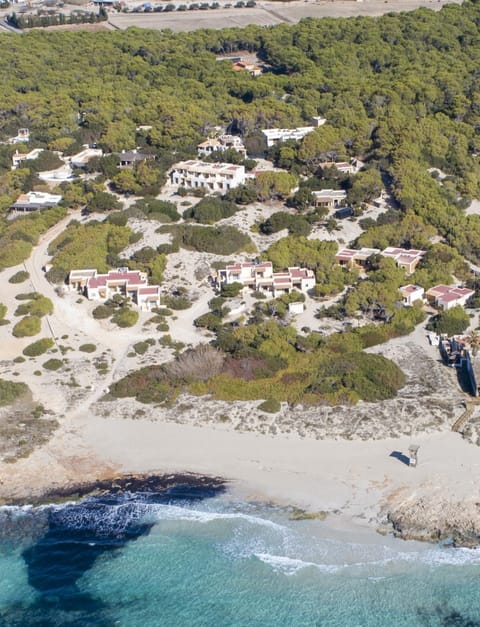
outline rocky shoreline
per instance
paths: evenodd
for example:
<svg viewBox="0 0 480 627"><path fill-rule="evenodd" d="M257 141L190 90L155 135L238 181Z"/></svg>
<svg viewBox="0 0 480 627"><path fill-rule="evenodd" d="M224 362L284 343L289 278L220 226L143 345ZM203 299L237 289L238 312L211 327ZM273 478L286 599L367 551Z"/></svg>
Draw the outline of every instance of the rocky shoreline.
<svg viewBox="0 0 480 627"><path fill-rule="evenodd" d="M116 475L111 477L86 482L70 483L52 489L48 489L40 493L35 493L27 498L13 498L4 500L1 505L8 506L18 506L31 505L36 506L59 503L67 501L76 501L91 496L113 495L123 493L133 493L166 494L170 491L180 487L184 490L201 491L203 498L224 492L228 484L227 480L219 477L213 477L190 473L173 474L132 474Z"/></svg>
<svg viewBox="0 0 480 627"><path fill-rule="evenodd" d="M399 505L388 507L383 509L384 524L376 530L383 535L391 531L396 538L433 543L440 543L459 548L475 548L480 547L480 503L473 500L460 501L452 502L440 497L423 497L417 498L412 496Z"/></svg>

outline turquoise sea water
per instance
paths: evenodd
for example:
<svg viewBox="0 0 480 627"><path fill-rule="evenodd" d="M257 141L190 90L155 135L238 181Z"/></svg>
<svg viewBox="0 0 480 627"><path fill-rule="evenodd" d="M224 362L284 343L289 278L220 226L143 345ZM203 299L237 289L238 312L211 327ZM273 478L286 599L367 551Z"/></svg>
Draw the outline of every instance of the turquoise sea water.
<svg viewBox="0 0 480 627"><path fill-rule="evenodd" d="M119 625L131 627L175 626L356 626L417 625L473 627L480 624L480 551L414 544L363 533L355 540L346 532L334 531L326 521L291 521L287 510L262 504L238 502L226 493L207 498L204 494L179 491L158 497L144 492L88 499L76 504L30 507L0 508L0 626L59 625Z"/></svg>

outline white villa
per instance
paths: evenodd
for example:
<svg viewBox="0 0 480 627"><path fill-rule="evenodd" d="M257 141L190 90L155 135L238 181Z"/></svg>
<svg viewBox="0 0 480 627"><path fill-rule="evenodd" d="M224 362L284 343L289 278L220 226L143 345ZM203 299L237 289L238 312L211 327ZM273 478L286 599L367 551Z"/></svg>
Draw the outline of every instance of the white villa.
<svg viewBox="0 0 480 627"><path fill-rule="evenodd" d="M279 128L265 129L260 132L265 136L267 143L267 147L269 148L280 142L291 140L299 141L316 128L313 126L308 126L304 127L299 127L291 129L281 129Z"/></svg>
<svg viewBox="0 0 480 627"><path fill-rule="evenodd" d="M306 292L314 287L316 282L314 272L306 268L290 267L285 271L281 272L273 272L273 266L271 262L256 263L248 262L246 263L238 263L226 266L224 270L219 270L219 278L221 284L241 283L257 291L263 291L269 293L274 297L290 292L295 289L302 292Z"/></svg>
<svg viewBox="0 0 480 627"><path fill-rule="evenodd" d="M14 155L12 155L12 165L11 169L14 170L26 160L33 160L37 159L39 155L43 152L43 148L38 148L26 153L20 153L16 150Z"/></svg>
<svg viewBox="0 0 480 627"><path fill-rule="evenodd" d="M210 192L224 192L236 187L245 183L246 176L244 166L234 165L227 163L206 163L201 161L189 160L180 162L173 166L170 176L172 183L181 186L188 188L204 188Z"/></svg>
<svg viewBox="0 0 480 627"><path fill-rule="evenodd" d="M59 204L63 196L42 192L31 191L27 193L20 195L12 206L11 209L15 211L35 211L53 207Z"/></svg>
<svg viewBox="0 0 480 627"><path fill-rule="evenodd" d="M143 311L149 311L160 305L160 287L156 285L148 285L148 278L146 272L136 271L131 271L127 268L119 268L104 274L98 274L96 269L72 270L69 275L69 285L71 289L85 294L89 300L107 300L117 294L128 297Z"/></svg>
<svg viewBox="0 0 480 627"><path fill-rule="evenodd" d="M30 139L30 133L28 128L19 128L16 136L8 139L8 144L28 143Z"/></svg>
<svg viewBox="0 0 480 627"><path fill-rule="evenodd" d="M426 295L429 301L436 306L445 310L447 310L459 305L465 307L468 302L476 292L470 289L440 284L427 290Z"/></svg>
<svg viewBox="0 0 480 627"><path fill-rule="evenodd" d="M232 149L245 157L246 155L246 150L241 137L225 134L215 138L210 138L198 145L197 150L199 157L211 155L214 152L224 152L229 149Z"/></svg>
<svg viewBox="0 0 480 627"><path fill-rule="evenodd" d="M362 168L364 164L357 159L353 158L348 162L335 162L333 161L329 162L325 162L321 164L322 168L334 167L340 172L346 174L355 174Z"/></svg>
<svg viewBox="0 0 480 627"><path fill-rule="evenodd" d="M343 190L324 189L319 191L312 191L313 203L315 207L325 207L329 209L335 209L344 205L347 197L347 193Z"/></svg>
<svg viewBox="0 0 480 627"><path fill-rule="evenodd" d="M353 249L345 248L339 250L335 257L337 261L340 265L361 266L365 266L367 259L373 255L379 254L385 257L392 258L399 267L404 269L407 274L412 274L418 264L425 254L425 251L414 249L405 249L392 247L388 247L382 251L378 249L370 248Z"/></svg>
<svg viewBox="0 0 480 627"><path fill-rule="evenodd" d="M423 302L425 292L423 288L417 285L410 284L405 286L400 287L399 290L402 296L402 301L405 306L411 306L418 300Z"/></svg>

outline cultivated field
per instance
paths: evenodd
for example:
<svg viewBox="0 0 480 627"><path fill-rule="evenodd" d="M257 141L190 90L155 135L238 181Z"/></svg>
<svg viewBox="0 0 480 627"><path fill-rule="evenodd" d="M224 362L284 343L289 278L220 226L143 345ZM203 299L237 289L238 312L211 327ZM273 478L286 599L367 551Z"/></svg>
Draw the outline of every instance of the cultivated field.
<svg viewBox="0 0 480 627"><path fill-rule="evenodd" d="M132 13L110 14L109 23L116 28L125 29L131 26L155 29L169 29L173 31L190 31L204 28L217 29L232 27L244 27L251 24L269 26L281 23L296 23L304 18L367 16L377 16L389 12L411 11L419 7L425 7L438 11L444 4L451 3L446 0L367 0L363 1L341 0L301 0L287 3L279 2L263 2L252 8L234 8L203 11L199 10L182 12L158 13Z"/></svg>

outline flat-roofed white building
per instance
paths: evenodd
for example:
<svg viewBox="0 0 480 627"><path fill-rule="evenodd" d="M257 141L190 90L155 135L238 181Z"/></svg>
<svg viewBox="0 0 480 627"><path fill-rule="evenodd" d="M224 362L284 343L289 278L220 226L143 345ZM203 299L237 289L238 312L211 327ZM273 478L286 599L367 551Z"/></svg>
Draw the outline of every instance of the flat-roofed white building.
<svg viewBox="0 0 480 627"><path fill-rule="evenodd" d="M31 151L27 153L19 153L17 149L15 153L12 157L12 165L11 169L14 170L20 166L24 161L29 160L36 160L43 151L42 147Z"/></svg>
<svg viewBox="0 0 480 627"><path fill-rule="evenodd" d="M405 286L400 287L399 290L402 296L402 301L405 306L411 306L417 301L423 301L425 292L424 288L417 285L410 284Z"/></svg>
<svg viewBox="0 0 480 627"><path fill-rule="evenodd" d="M29 193L23 194L17 198L16 202L12 205L11 209L17 211L34 211L57 206L62 199L62 196L43 192L30 191Z"/></svg>
<svg viewBox="0 0 480 627"><path fill-rule="evenodd" d="M314 130L315 126L308 126L304 127L299 127L291 129L281 129L279 128L265 129L261 131L265 137L269 148L278 143L290 140L298 141L304 138L308 134Z"/></svg>
<svg viewBox="0 0 480 627"><path fill-rule="evenodd" d="M197 147L198 156L208 156L215 152L224 152L230 149L234 150L240 154L246 157L246 149L240 137L226 134L215 138L210 138L201 143Z"/></svg>
<svg viewBox="0 0 480 627"><path fill-rule="evenodd" d="M173 184L188 188L204 188L209 192L224 192L244 184L246 179L244 166L225 163L206 163L201 161L191 160L180 162L173 166L170 176Z"/></svg>
<svg viewBox="0 0 480 627"><path fill-rule="evenodd" d="M347 193L343 190L323 189L325 190L312 191L313 201L314 206L319 207L325 207L329 209L335 209L344 205L347 197Z"/></svg>

